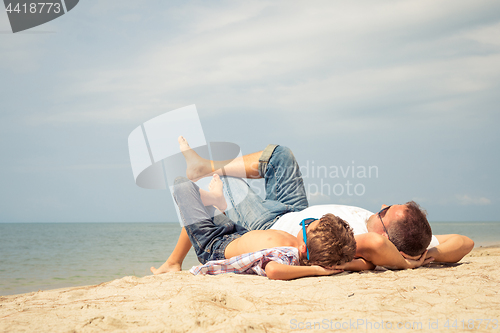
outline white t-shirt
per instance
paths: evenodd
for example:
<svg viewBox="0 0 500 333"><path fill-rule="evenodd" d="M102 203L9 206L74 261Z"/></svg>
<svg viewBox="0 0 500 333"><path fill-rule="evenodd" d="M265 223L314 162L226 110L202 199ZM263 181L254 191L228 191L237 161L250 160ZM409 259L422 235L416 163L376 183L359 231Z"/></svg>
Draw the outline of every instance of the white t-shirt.
<svg viewBox="0 0 500 333"><path fill-rule="evenodd" d="M310 218L320 219L325 214L330 213L344 220L353 230L354 235L368 233L366 222L373 213L362 208L352 206L338 205L315 205L298 212L292 212L285 214L279 218L271 228L272 229L285 231L296 237L301 230L301 225L300 223L303 219ZM433 235L430 243L428 249L439 245L438 239Z"/></svg>

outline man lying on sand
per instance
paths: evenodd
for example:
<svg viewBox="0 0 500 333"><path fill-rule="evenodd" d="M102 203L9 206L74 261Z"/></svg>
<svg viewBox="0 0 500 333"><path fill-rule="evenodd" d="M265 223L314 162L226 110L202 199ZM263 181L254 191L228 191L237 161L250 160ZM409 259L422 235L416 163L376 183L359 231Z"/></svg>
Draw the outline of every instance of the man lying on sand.
<svg viewBox="0 0 500 333"><path fill-rule="evenodd" d="M217 274L230 272L259 274L274 279L286 280L309 276L331 275L341 271L330 267L350 262L354 257L356 247L353 232L345 222L329 213L318 220L312 218L302 222L303 232L296 237L286 232L278 230L258 230L250 231L230 221L226 221L222 224L215 224L213 210L217 207L226 206L223 190L223 184L218 175L214 174L208 191L201 189L193 182L180 176L175 180L174 197L182 217L186 232L194 247L199 260L205 266L199 266L192 269L193 273Z"/></svg>
<svg viewBox="0 0 500 333"><path fill-rule="evenodd" d="M321 205L308 207L305 189L298 165L290 149L284 146L268 145L265 150L228 161L215 161L204 159L191 149L184 137L179 137L180 148L187 162L186 176L193 181L216 173L231 191L225 195L233 202L241 202L228 210L225 206L217 207L226 214L216 215L215 224L230 221L249 230L275 229L285 231L296 237L300 232L300 221L305 218L319 218L327 213L331 213L349 223L354 232L356 243L356 259L342 266L347 270L372 269L377 265L398 269L416 268L433 260L440 262L457 262L473 249L474 244L472 240L465 236L453 234L432 236L430 226L424 213L414 201L401 205L382 206L382 210L377 215L358 207L338 205ZM183 227L176 247L165 263L158 269L152 267L151 271L155 274L181 270L181 265L191 246L191 241ZM266 200L261 199L241 178L265 178Z"/></svg>

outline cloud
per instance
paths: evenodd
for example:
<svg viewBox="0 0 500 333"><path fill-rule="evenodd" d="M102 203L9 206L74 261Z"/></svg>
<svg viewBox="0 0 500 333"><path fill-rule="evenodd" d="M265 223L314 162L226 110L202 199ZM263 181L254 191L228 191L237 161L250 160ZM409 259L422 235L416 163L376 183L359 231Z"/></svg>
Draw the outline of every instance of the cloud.
<svg viewBox="0 0 500 333"><path fill-rule="evenodd" d="M343 203L378 209L381 199L430 195L425 205L447 198L440 206L484 205L483 216L492 216L498 182L495 166L499 158L493 153L498 145L498 90L500 83L499 1L493 1L339 1L328 1L174 2L165 2L146 6L138 1L123 0L118 7L116 2L82 2L71 14L50 23L53 34L0 34L0 84L3 124L1 148L5 170L16 171L4 192L19 191L19 195L9 200L24 205L24 188L31 195L44 195L49 189L55 198L99 204L94 191L109 183L102 195L115 197L116 203L104 217L89 209L88 220L131 219L122 210L128 194L114 189L132 184L125 139L133 128L159 114L193 103L197 105L209 138L241 142L244 149L260 150L263 142L276 142L292 147L300 159L322 159L322 165L341 165L354 160L381 168L380 179L366 181L367 193L362 197L315 192L311 197L311 204ZM73 216L76 203L62 208L61 216ZM475 182L479 168L488 182ZM54 215L47 209L45 215L33 219L50 220ZM128 210L155 210L142 204ZM31 211L45 211L44 201ZM463 193L481 193L484 197L454 194ZM52 180L54 176L64 176L56 184ZM0 28L6 24L0 14ZM57 210L57 202L47 202ZM322 190L311 186L313 192Z"/></svg>
<svg viewBox="0 0 500 333"><path fill-rule="evenodd" d="M179 34L173 38L152 38L132 53L122 55L112 63L103 63L98 66L67 69L60 76L71 83L57 88L63 100L82 100L68 111L66 102L51 110L49 114L36 116L36 122L135 122L146 119L152 109L165 111L195 102L212 117L242 106L260 113L273 109L275 114L301 114L305 109L319 116L334 113L338 122L361 118L363 124L373 121L365 115L375 107L395 117L405 117L400 109L426 103L432 117L449 117L448 113L436 112L432 105L467 94L490 89L499 81L500 69L496 64L500 61L499 50L491 47L491 37L498 24L490 18L491 12L499 6L487 1L484 9L466 2L442 4L418 1L374 3L366 1L361 3L317 2L315 6L299 2L292 6L287 2L277 3L257 2L237 4L227 7L220 5L181 5L165 16L170 19L177 15Z"/></svg>
<svg viewBox="0 0 500 333"><path fill-rule="evenodd" d="M500 46L500 40L498 37L500 33L500 23L499 23L488 26L479 28L469 32L465 33L464 37L475 41L479 44L488 44L496 46Z"/></svg>
<svg viewBox="0 0 500 333"><path fill-rule="evenodd" d="M458 195L458 193L455 197L459 204L464 206L471 205L480 206L489 205L491 204L491 200L487 198L483 197L473 197L466 195Z"/></svg>

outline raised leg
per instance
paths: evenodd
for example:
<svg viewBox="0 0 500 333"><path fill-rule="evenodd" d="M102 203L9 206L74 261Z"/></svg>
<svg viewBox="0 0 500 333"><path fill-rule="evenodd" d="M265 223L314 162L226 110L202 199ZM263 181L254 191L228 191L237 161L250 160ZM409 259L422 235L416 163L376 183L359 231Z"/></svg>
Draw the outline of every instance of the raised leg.
<svg viewBox="0 0 500 333"><path fill-rule="evenodd" d="M181 151L186 159L187 165L186 175L189 180L196 181L201 178L217 174L220 176L224 175L242 178L249 178L253 179L262 178L259 173L259 158L263 151L253 153L239 157L233 160L221 161L214 161L202 158L195 151L191 149L188 143L184 137L180 136L178 139Z"/></svg>
<svg viewBox="0 0 500 333"><path fill-rule="evenodd" d="M220 175L224 172L227 176L250 178L262 178L261 173L265 174L266 184L266 200L262 200L258 195L253 192L243 180L230 177L224 179L227 185L228 196L233 208L226 211L227 216L219 215L214 218L214 223L223 225L231 220L249 230L266 229L272 226L276 217L290 211L300 211L308 206L304 187L299 168L291 151L285 147L268 148L264 151L253 153L231 161L213 161L202 158L190 148L187 142L183 137L179 137L179 144L188 165L186 173L191 180L196 180L214 174ZM157 270L152 267L151 271L155 274L181 269L181 265L191 246L190 240L186 232L183 228L177 244L171 255L163 265ZM220 203L220 196L210 197L210 191L200 190L200 196L205 205L209 204L219 207L223 212L226 202ZM259 159L263 159L265 167L259 170Z"/></svg>
<svg viewBox="0 0 500 333"><path fill-rule="evenodd" d="M182 264L192 245L188 234L185 228L183 227L177 243L173 251L164 264L157 269L154 267L149 268L154 275L170 272L182 270ZM214 206L219 210L224 211L227 205L223 193L223 184L218 175L213 175L213 179L209 185L209 191L199 189L199 197L204 206ZM196 200L187 199L187 204L183 203L182 205L190 206L194 209L199 208L197 209L202 209L200 203L196 204ZM206 219L211 215L201 214L202 215L197 214L196 221L190 220L188 224L196 223ZM181 182L177 186L177 190L182 189L182 187L188 187L188 189L192 187L188 185L187 182Z"/></svg>
<svg viewBox="0 0 500 333"><path fill-rule="evenodd" d="M234 209L229 209L225 212L232 221L250 230L265 229L271 227L277 217L291 211L299 211L307 208L308 204L304 186L299 167L291 150L286 147L274 145L268 145L265 150L247 155L230 161L213 161L200 157L189 145L181 135L178 139L181 150L187 162L186 175L193 181L213 174L224 175L224 180L228 199ZM261 178L265 178L266 197L264 201L250 190L247 183L243 186L234 178Z"/></svg>

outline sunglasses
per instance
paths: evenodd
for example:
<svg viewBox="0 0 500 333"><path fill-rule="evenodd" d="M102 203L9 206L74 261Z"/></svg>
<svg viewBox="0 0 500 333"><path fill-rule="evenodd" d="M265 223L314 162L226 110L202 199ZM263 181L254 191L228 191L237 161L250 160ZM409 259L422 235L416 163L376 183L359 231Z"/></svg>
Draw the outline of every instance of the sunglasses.
<svg viewBox="0 0 500 333"><path fill-rule="evenodd" d="M391 241L388 231L383 222L383 216L384 218L389 208L393 206L392 205L387 207L386 207L379 211L378 214L377 214L381 222L385 232L387 234L389 242L390 241Z"/></svg>
<svg viewBox="0 0 500 333"><path fill-rule="evenodd" d="M310 259L309 255L309 251L307 247L307 241L306 226L307 226L318 219L312 218L305 218L307 219L303 219L300 223L302 225L303 235L303 239L306 246L307 253L307 257L308 261Z"/></svg>

